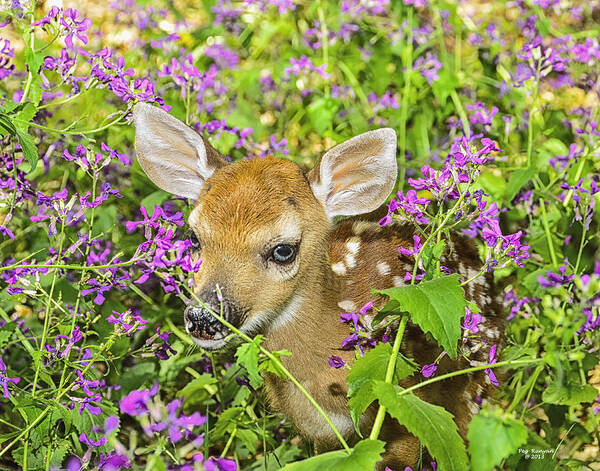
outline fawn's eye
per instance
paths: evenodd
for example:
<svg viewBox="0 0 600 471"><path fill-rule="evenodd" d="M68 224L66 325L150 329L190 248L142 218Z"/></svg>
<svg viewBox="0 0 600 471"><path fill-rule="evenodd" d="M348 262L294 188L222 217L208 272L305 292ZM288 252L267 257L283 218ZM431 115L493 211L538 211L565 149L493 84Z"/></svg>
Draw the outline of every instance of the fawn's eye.
<svg viewBox="0 0 600 471"><path fill-rule="evenodd" d="M199 250L200 248L200 243L196 235L193 231L190 230L187 234L187 237L191 244L191 247L195 250Z"/></svg>
<svg viewBox="0 0 600 471"><path fill-rule="evenodd" d="M285 244L282 244L275 246L272 252L272 258L276 263L281 264L286 264L290 263L295 259L297 252L297 247L293 245Z"/></svg>

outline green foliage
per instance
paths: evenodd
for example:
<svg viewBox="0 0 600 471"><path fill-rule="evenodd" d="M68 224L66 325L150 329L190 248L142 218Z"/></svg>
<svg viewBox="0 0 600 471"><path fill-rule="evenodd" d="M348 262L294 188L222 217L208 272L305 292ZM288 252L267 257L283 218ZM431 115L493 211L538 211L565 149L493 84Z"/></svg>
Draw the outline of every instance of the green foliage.
<svg viewBox="0 0 600 471"><path fill-rule="evenodd" d="M374 468L375 464L379 461L384 449L384 441L367 439L358 442L349 454L344 450L340 450L321 454L305 460L287 465L282 469L285 471L319 471L324 469L334 471L361 471Z"/></svg>
<svg viewBox="0 0 600 471"><path fill-rule="evenodd" d="M373 386L373 392L380 404L386 407L388 413L421 441L427 448L439 465L439 469L443 471L467 469L468 460L464 442L458 434L457 426L453 420L453 416L443 408L426 402L411 393L402 394L402 388L382 382L376 382Z"/></svg>
<svg viewBox="0 0 600 471"><path fill-rule="evenodd" d="M355 361L347 377L349 402L348 403L351 411L351 415L357 431L359 431L359 422L362 414L377 397L373 389L375 382L385 380L386 372L389 359L392 353L392 347L387 343L380 343ZM415 368L411 362L400 355L396 361L395 370L393 381L396 382L413 374Z"/></svg>
<svg viewBox="0 0 600 471"><path fill-rule="evenodd" d="M399 286L383 290L375 290L376 293L388 296L390 300L383 310L387 313L397 313L404 310L409 313L411 320L425 331L431 333L436 340L448 353L454 360L457 356L457 342L461 336L460 321L464 317L466 304L462 290L458 281L459 276L455 274L423 282L416 285Z"/></svg>
<svg viewBox="0 0 600 471"><path fill-rule="evenodd" d="M527 441L528 431L524 424L509 415L504 414L496 409L487 409L474 416L469 427L468 438L472 469L483 471L493 470L495 466L499 466L502 460L517 451L517 449ZM480 437L485 437L484 441Z"/></svg>

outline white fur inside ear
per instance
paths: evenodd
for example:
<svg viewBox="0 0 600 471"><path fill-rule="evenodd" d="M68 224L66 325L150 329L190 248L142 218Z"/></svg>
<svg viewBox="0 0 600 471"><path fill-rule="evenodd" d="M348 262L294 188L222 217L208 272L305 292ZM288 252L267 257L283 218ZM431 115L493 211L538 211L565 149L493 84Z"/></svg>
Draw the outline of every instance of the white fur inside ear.
<svg viewBox="0 0 600 471"><path fill-rule="evenodd" d="M134 109L134 123L136 130L135 147L139 163L147 175L159 188L176 195L193 199L197 199L205 180L211 176L215 169L208 166L206 149L203 139L192 129L182 122L161 109L145 103L137 103Z"/></svg>
<svg viewBox="0 0 600 471"><path fill-rule="evenodd" d="M309 176L313 193L323 204L329 218L341 215L348 216L367 213L376 209L384 203L394 186L397 175L396 151L397 145L396 132L388 127L362 134L336 146L324 154L321 160L318 174L312 172Z"/></svg>

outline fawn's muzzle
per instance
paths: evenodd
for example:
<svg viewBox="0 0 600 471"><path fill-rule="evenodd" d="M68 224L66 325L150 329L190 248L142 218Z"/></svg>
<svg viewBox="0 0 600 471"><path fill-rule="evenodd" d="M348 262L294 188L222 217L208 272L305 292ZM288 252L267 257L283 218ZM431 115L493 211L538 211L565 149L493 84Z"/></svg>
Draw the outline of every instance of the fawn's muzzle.
<svg viewBox="0 0 600 471"><path fill-rule="evenodd" d="M199 299L203 300L204 306L195 305L191 305L186 308L184 314L184 321L186 330L195 340L197 344L203 348L212 350L222 348L226 342L225 338L232 332L216 318L211 313L209 309L220 315L228 322L237 327L240 321L240 311L236 304L230 299L220 290L208 289L199 294Z"/></svg>
<svg viewBox="0 0 600 471"><path fill-rule="evenodd" d="M184 318L186 329L190 335L201 341L216 341L221 339L225 336L224 332L226 328L207 310L199 306L188 306L184 313Z"/></svg>

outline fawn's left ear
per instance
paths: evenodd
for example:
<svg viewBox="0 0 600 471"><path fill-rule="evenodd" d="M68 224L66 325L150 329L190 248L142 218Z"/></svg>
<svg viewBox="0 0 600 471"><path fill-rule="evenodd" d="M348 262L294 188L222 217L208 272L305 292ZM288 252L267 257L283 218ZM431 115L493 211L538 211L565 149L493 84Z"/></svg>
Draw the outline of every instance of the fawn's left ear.
<svg viewBox="0 0 600 471"><path fill-rule="evenodd" d="M340 215L349 216L371 212L383 204L393 189L397 176L396 148L397 142L395 130L388 128L383 128L362 134L334 147L325 153L318 164L311 170L307 176L314 194L322 203L329 218Z"/></svg>
<svg viewBox="0 0 600 471"><path fill-rule="evenodd" d="M137 103L134 108L134 124L136 129L135 148L139 163L147 175L157 186L166 191L176 195L197 200L204 183L213 173L217 169L225 165L225 161L215 149L191 128L181 121L159 108L145 103Z"/></svg>

